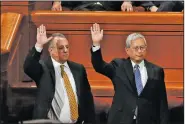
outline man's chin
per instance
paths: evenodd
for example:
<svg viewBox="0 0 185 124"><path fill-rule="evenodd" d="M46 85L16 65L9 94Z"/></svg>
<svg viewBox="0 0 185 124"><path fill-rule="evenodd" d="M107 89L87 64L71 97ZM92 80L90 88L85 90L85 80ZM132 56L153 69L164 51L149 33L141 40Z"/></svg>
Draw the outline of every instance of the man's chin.
<svg viewBox="0 0 185 124"><path fill-rule="evenodd" d="M60 62L64 63L69 59L67 58L65 59L60 59Z"/></svg>
<svg viewBox="0 0 185 124"><path fill-rule="evenodd" d="M141 59L136 59L136 62L139 63L143 60L143 58Z"/></svg>

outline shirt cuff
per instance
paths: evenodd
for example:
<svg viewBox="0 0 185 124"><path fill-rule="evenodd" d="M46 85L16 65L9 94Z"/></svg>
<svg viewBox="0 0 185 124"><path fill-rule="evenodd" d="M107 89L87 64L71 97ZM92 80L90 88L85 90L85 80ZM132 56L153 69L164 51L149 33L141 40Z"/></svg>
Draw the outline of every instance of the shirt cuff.
<svg viewBox="0 0 185 124"><path fill-rule="evenodd" d="M100 46L92 46L92 51L95 52L100 49Z"/></svg>
<svg viewBox="0 0 185 124"><path fill-rule="evenodd" d="M35 45L35 48L37 52L41 52L43 48L37 47Z"/></svg>

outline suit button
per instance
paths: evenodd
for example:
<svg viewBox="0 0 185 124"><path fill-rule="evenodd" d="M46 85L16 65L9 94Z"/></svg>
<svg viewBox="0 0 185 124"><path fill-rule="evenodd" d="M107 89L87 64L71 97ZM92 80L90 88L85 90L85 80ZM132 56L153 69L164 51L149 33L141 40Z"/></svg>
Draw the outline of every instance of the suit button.
<svg viewBox="0 0 185 124"><path fill-rule="evenodd" d="M118 108L118 111L123 111L122 108Z"/></svg>

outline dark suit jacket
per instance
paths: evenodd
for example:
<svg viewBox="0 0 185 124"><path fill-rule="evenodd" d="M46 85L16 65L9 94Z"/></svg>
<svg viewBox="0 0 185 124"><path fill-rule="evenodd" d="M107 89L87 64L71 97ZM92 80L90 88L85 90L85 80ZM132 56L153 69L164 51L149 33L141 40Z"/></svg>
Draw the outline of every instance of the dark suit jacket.
<svg viewBox="0 0 185 124"><path fill-rule="evenodd" d="M70 8L72 10L77 7L83 5L92 3L99 2L102 4L106 11L120 11L121 9L121 7L122 1L62 1L62 6ZM88 8L93 11L99 11L98 7L97 9L95 8L90 8L92 9Z"/></svg>
<svg viewBox="0 0 185 124"><path fill-rule="evenodd" d="M37 96L34 109L33 115L33 119L40 119L47 118L47 116L48 112L51 107L51 103L54 96L55 88L55 73L51 58L52 57L48 57L48 59L44 61L39 62L41 53L37 52L34 46L27 56L24 65L24 69L25 73L29 76L35 81L38 88ZM83 65L75 63L71 61L67 61L68 64L71 70L76 84L78 100L79 102L78 108L79 106L79 117L78 121L83 121L87 123L95 123L95 115L94 104L90 86L87 77L85 69Z"/></svg>
<svg viewBox="0 0 185 124"><path fill-rule="evenodd" d="M176 12L181 11L184 9L184 5L182 1L136 1L132 3L139 5L140 6L142 6L147 10L149 7L154 6L158 7L158 10L156 11L161 12L169 11L167 12L178 11Z"/></svg>
<svg viewBox="0 0 185 124"><path fill-rule="evenodd" d="M147 70L148 78L147 82L139 97L137 94L136 83L135 85L133 69L130 59L115 59L111 62L110 63L106 63L102 58L101 49L94 52L93 53L91 49L92 57L92 63L95 70L100 73L110 78L112 81L114 87L115 93L110 111L109 110L108 120L108 124L117 124L121 123L126 124L131 124L133 120L136 104L138 107L137 124L167 124L168 118L168 109L166 92L164 80L164 73L163 69L145 60L144 59L145 65Z"/></svg>

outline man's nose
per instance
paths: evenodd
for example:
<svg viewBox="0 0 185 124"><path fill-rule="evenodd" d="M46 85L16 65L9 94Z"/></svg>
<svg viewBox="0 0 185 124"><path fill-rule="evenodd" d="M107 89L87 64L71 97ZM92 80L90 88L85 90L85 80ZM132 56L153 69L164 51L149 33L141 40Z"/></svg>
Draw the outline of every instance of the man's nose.
<svg viewBox="0 0 185 124"><path fill-rule="evenodd" d="M139 47L138 52L142 52L142 48Z"/></svg>
<svg viewBox="0 0 185 124"><path fill-rule="evenodd" d="M67 52L68 50L68 48L64 47L64 52Z"/></svg>

